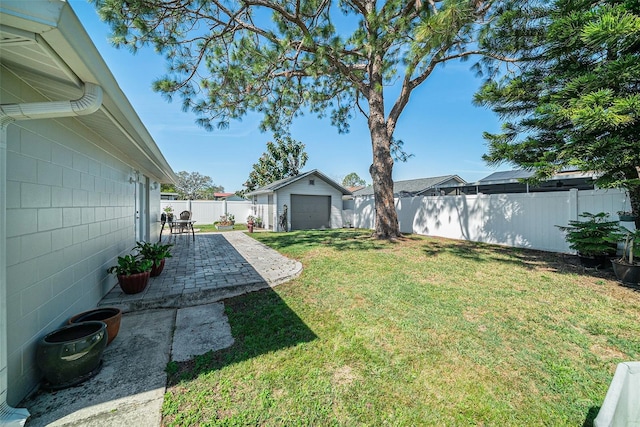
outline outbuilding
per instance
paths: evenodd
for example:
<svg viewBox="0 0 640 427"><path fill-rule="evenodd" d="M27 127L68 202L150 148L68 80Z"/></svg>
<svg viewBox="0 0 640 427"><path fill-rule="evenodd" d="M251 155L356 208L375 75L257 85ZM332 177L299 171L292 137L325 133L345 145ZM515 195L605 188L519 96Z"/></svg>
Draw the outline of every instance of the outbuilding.
<svg viewBox="0 0 640 427"><path fill-rule="evenodd" d="M261 218L265 228L278 231L339 228L343 227L343 196L351 194L348 190L317 170L314 170L294 176L279 180L250 192L246 196L253 202L252 211L254 216Z"/></svg>

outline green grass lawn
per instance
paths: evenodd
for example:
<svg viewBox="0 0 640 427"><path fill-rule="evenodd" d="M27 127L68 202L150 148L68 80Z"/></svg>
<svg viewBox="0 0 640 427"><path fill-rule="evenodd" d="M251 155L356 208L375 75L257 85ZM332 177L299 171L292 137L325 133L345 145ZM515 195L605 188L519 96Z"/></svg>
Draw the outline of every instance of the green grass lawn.
<svg viewBox="0 0 640 427"><path fill-rule="evenodd" d="M197 357L191 362L169 365L170 383L163 406L164 425L271 425L412 426L416 425L567 426L590 425L603 400L618 361L640 360L640 292L618 285L610 272L585 272L567 256L458 241L410 236L397 242L370 240L369 233L353 230L256 234L251 236L304 264L302 276L279 287L224 301L236 344L229 349Z"/></svg>
<svg viewBox="0 0 640 427"><path fill-rule="evenodd" d="M197 231L202 233L206 232L216 232L233 231L231 230L218 230L216 229L214 224L196 224L198 223L194 224L194 229L199 230ZM234 231L240 230L246 232L247 228L246 224L234 224L233 232Z"/></svg>

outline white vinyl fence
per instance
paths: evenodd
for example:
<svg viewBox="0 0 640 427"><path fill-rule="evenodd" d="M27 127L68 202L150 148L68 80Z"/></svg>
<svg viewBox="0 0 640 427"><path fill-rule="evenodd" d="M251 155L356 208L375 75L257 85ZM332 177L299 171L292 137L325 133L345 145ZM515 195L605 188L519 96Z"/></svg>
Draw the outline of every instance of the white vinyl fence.
<svg viewBox="0 0 640 427"><path fill-rule="evenodd" d="M571 253L563 234L555 225L567 225L569 220L579 219L578 215L584 212L596 213L607 212L612 220L618 220L617 211L631 209L623 191L613 189L605 190L596 190L513 194L411 197L395 199L401 232L443 237L557 252ZM372 197L356 197L353 218L353 226L361 228L374 228L374 201ZM633 223L626 222L622 224L633 231Z"/></svg>
<svg viewBox="0 0 640 427"><path fill-rule="evenodd" d="M236 223L246 223L246 219L251 213L252 202L248 201L223 201L201 200L186 201L184 200L161 200L161 210L170 205L173 209L174 215L178 216L183 211L191 211L193 220L200 224L212 224L220 219L220 216L227 214L234 214Z"/></svg>

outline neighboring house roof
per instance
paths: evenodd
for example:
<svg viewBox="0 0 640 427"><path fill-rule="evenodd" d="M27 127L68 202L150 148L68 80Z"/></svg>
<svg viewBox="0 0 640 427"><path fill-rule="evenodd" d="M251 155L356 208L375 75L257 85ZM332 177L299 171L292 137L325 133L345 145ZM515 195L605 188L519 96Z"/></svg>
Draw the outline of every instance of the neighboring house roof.
<svg viewBox="0 0 640 427"><path fill-rule="evenodd" d="M479 180L476 184L483 185L520 182L521 180L533 177L535 173L534 171L526 170L512 170L508 171L503 171L495 172ZM591 172L585 172L577 170L565 170L556 174L547 180L571 179L576 178L590 178L595 177L595 174Z"/></svg>
<svg viewBox="0 0 640 427"><path fill-rule="evenodd" d="M215 194L214 192L214 197L220 197L220 198L224 197L228 197L233 195L234 193L216 192Z"/></svg>
<svg viewBox="0 0 640 427"><path fill-rule="evenodd" d="M278 190L304 178L314 175L328 183L339 191L344 195L350 195L351 192L336 182L320 172L316 169L292 177L288 177L271 183L248 193L245 195L248 197L261 194L267 194L276 192Z"/></svg>
<svg viewBox="0 0 640 427"><path fill-rule="evenodd" d="M93 131L100 147L131 165L158 182L171 183L178 179L120 87L70 5L65 1L34 2L24 1L1 1L0 8L2 23L0 30L0 60L3 66L15 73L49 101L63 101L79 99L82 95L85 82L97 84L102 88L103 95L102 106L94 113L73 118Z"/></svg>
<svg viewBox="0 0 640 427"><path fill-rule="evenodd" d="M484 184L501 182L524 179L532 177L535 173L533 171L521 170L512 170L508 171L501 171L495 172L479 180L478 183Z"/></svg>
<svg viewBox="0 0 640 427"><path fill-rule="evenodd" d="M566 191L570 189L594 189L594 179L598 176L594 173L568 169L565 169L546 180L532 184L528 184L522 181L534 176L534 172L529 170L515 170L495 172L475 182L470 183L449 185L441 187L444 191L453 192L456 194L480 194L518 193L529 192L558 191Z"/></svg>
<svg viewBox="0 0 640 427"><path fill-rule="evenodd" d="M360 186L345 187L352 193L353 193L366 187L363 185L358 185Z"/></svg>
<svg viewBox="0 0 640 427"><path fill-rule="evenodd" d="M465 181L457 175L446 175L444 176L440 176L398 181L394 181L394 194L396 195L405 193L412 194L418 194L427 190L435 188L452 180L456 181L460 183L465 183ZM367 196L375 194L372 186L368 186L360 190L354 192L354 196Z"/></svg>

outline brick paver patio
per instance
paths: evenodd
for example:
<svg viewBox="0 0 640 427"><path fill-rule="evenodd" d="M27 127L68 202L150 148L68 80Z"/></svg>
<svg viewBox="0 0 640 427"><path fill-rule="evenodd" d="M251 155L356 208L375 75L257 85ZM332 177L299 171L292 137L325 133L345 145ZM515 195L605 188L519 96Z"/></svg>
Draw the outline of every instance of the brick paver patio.
<svg viewBox="0 0 640 427"><path fill-rule="evenodd" d="M193 242L190 235L179 235L171 238L173 257L166 260L164 269L160 276L151 279L145 290L138 294L126 295L117 284L100 302L98 306L117 306L125 312L153 308L182 307L209 303L248 292L277 285L300 274L302 267L300 263L285 257L277 252L241 232L229 232L225 233L197 234Z"/></svg>

